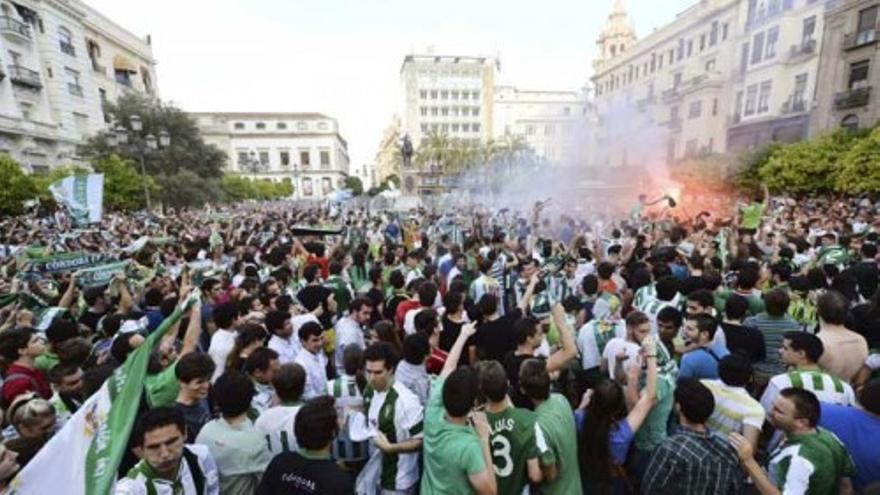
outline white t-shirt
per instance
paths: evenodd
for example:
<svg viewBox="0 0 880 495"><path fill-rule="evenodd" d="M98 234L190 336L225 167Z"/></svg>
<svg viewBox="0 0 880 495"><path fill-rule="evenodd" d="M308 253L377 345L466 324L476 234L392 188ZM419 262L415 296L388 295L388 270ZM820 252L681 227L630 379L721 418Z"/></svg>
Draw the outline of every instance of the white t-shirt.
<svg viewBox="0 0 880 495"><path fill-rule="evenodd" d="M269 450L274 454L282 452L292 452L298 450L294 432L295 418L301 406L302 405L286 406L281 405L272 407L262 412L255 422L254 427L261 432L266 434L269 445Z"/></svg>
<svg viewBox="0 0 880 495"><path fill-rule="evenodd" d="M285 365L283 364L293 363L301 346L298 338L294 334L285 339L273 334L268 343L268 347L278 353L280 364Z"/></svg>
<svg viewBox="0 0 880 495"><path fill-rule="evenodd" d="M623 366L625 371L634 363L638 364L638 358L640 350L640 346L623 338L619 338L615 337L608 342L602 356L608 363L608 374L611 379L615 379L614 372L617 361L616 355L624 350L628 358Z"/></svg>
<svg viewBox="0 0 880 495"><path fill-rule="evenodd" d="M215 370L211 378L212 383L224 373L225 369L225 363L235 344L236 332L229 330L219 329L212 335L208 352L215 365Z"/></svg>
<svg viewBox="0 0 880 495"><path fill-rule="evenodd" d="M319 351L317 355L304 350L298 353L295 362L303 367L306 373L306 381L302 399L307 400L326 394L327 380L326 371L327 359L323 352Z"/></svg>
<svg viewBox="0 0 880 495"><path fill-rule="evenodd" d="M581 363L584 370L591 369L600 366L602 356L596 339L597 325L602 324L602 320L593 320L583 325L578 332L576 341L577 347L581 356ZM614 323L606 323L614 326L607 331L611 333L611 338L605 346L610 345L612 339L624 339L626 335L625 321L621 320Z"/></svg>

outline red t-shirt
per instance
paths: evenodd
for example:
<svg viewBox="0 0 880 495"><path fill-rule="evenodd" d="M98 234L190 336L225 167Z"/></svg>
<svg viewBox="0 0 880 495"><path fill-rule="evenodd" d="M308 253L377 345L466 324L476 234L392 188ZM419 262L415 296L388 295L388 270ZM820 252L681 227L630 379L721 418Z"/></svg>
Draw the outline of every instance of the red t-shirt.
<svg viewBox="0 0 880 495"><path fill-rule="evenodd" d="M51 398L52 392L50 385L44 374L40 371L34 368L28 368L17 364L13 364L8 368L4 378L4 383L0 391L4 404L8 407L17 396L30 391L35 391L43 398L47 400Z"/></svg>
<svg viewBox="0 0 880 495"><path fill-rule="evenodd" d="M318 257L313 254L309 254L306 261L306 266L312 264L316 264L320 266L321 270L321 275L323 279L327 279L329 276L329 258L325 257L321 258Z"/></svg>
<svg viewBox="0 0 880 495"><path fill-rule="evenodd" d="M417 300L409 300L403 301L398 304L395 316L395 322L398 328L403 328L406 313L411 310L416 309L421 307L421 303Z"/></svg>
<svg viewBox="0 0 880 495"><path fill-rule="evenodd" d="M433 348L426 361L426 369L429 374L434 375L439 375L443 368L449 354L439 348Z"/></svg>

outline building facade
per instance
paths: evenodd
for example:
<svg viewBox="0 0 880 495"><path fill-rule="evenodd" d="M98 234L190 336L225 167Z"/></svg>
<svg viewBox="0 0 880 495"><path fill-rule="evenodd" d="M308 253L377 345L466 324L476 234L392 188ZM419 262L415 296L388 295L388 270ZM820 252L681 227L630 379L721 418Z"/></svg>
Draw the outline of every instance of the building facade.
<svg viewBox="0 0 880 495"><path fill-rule="evenodd" d="M349 176L350 170L347 142L340 136L337 120L318 113L227 113L207 112L190 114L197 124L206 142L217 146L228 153L227 172L241 174L250 178L277 181L290 181L294 187L294 197L298 199L322 199L337 191L345 188L345 179Z"/></svg>
<svg viewBox="0 0 880 495"><path fill-rule="evenodd" d="M47 171L54 166L81 162L76 149L89 137L105 128L104 102L115 98L124 91L139 91L155 95L155 62L149 42L129 33L79 0L22 0L14 2L2 0L0 4L0 113L0 153L9 154L29 172ZM121 84L121 72L130 79L133 74L141 74L141 84ZM118 61L105 70L102 60ZM123 60L128 62L120 72Z"/></svg>
<svg viewBox="0 0 880 495"><path fill-rule="evenodd" d="M811 122L811 136L841 128L873 127L880 121L880 101L875 87L880 88L880 28L880 0L846 0L828 8L824 21L825 27L822 38L823 47L820 63L823 84L818 86L816 94L816 107Z"/></svg>
<svg viewBox="0 0 880 495"><path fill-rule="evenodd" d="M390 124L384 129L382 138L379 144L379 148L375 156L372 172L373 178L373 186L378 186L390 176L395 175L400 179L400 147L402 138L401 127L401 121L399 115L394 115Z"/></svg>
<svg viewBox="0 0 880 495"><path fill-rule="evenodd" d="M638 41L621 0L616 0L606 25L597 41L599 54L593 64L594 70L593 82L597 120L595 167L644 166L659 162L668 163L700 152L725 151L727 120L732 108L731 94L734 45L740 13L739 0L704 0L678 15L676 20Z"/></svg>
<svg viewBox="0 0 880 495"><path fill-rule="evenodd" d="M524 90L509 86L497 86L495 90L495 96L493 104L493 139L502 140L506 136L520 137L540 158L552 164L564 166L578 166L586 163L586 142L585 138L588 134L588 106L586 94L572 91L548 91Z"/></svg>
<svg viewBox="0 0 880 495"><path fill-rule="evenodd" d="M739 39L738 54L734 75L733 100L734 104L727 136L727 151L733 153L754 149L770 141L793 142L807 137L818 79L820 54L823 48L824 13L827 1L823 0L747 0L740 3L740 17L744 22Z"/></svg>

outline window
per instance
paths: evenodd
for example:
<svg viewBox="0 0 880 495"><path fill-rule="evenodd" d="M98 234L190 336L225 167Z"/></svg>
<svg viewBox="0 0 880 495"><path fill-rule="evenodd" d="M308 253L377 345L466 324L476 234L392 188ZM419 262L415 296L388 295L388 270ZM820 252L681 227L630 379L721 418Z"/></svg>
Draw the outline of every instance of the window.
<svg viewBox="0 0 880 495"><path fill-rule="evenodd" d="M856 42L857 45L868 43L874 41L876 38L876 28L877 22L878 6L875 5L859 12L859 21Z"/></svg>
<svg viewBox="0 0 880 495"><path fill-rule="evenodd" d="M650 67L650 73L654 73L656 69L656 65L657 59L656 54L652 54L651 56Z"/></svg>
<svg viewBox="0 0 880 495"><path fill-rule="evenodd" d="M475 117L479 116L480 114L480 108L478 107L473 107L471 111L471 115Z"/></svg>
<svg viewBox="0 0 880 495"><path fill-rule="evenodd" d="M33 109L33 104L26 102L19 102L20 109L22 116L23 120L31 120L32 113Z"/></svg>
<svg viewBox="0 0 880 495"><path fill-rule="evenodd" d="M308 168L310 165L310 152L307 150L301 150L299 151L300 161L300 165L304 168Z"/></svg>
<svg viewBox="0 0 880 495"><path fill-rule="evenodd" d="M776 45L778 41L779 35L779 26L774 26L768 30L767 35L766 44L765 59L771 59L775 57L776 53Z"/></svg>
<svg viewBox="0 0 880 495"><path fill-rule="evenodd" d="M841 122L841 128L845 129L849 131L854 131L858 129L859 125L859 121L858 116L851 114L843 118Z"/></svg>
<svg viewBox="0 0 880 495"><path fill-rule="evenodd" d="M104 67L101 66L99 62L101 55L101 50L100 45L96 42L92 40L87 40L87 49L88 53L92 66L93 70L104 73Z"/></svg>
<svg viewBox="0 0 880 495"><path fill-rule="evenodd" d="M769 0L767 7L767 15L770 16L779 13L781 9L780 10L781 4L781 0Z"/></svg>
<svg viewBox="0 0 880 495"><path fill-rule="evenodd" d="M441 125L441 130L445 133L449 131L449 124L444 123L444 124Z"/></svg>
<svg viewBox="0 0 880 495"><path fill-rule="evenodd" d="M738 122L743 110L743 92L739 91L736 95L735 101L734 114L734 122Z"/></svg>
<svg viewBox="0 0 880 495"><path fill-rule="evenodd" d="M461 110L461 115L464 116L469 116L470 114L470 108L468 107L462 107Z"/></svg>
<svg viewBox="0 0 880 495"><path fill-rule="evenodd" d="M454 117L458 117L460 112L460 111L459 107L454 107L450 108L450 114Z"/></svg>
<svg viewBox="0 0 880 495"><path fill-rule="evenodd" d="M245 128L245 124L241 122L235 122L233 126L235 130L244 130Z"/></svg>
<svg viewBox="0 0 880 495"><path fill-rule="evenodd" d="M757 94L758 89L757 85L750 85L747 89L746 97L745 112L744 112L746 116L752 115L756 112Z"/></svg>
<svg viewBox="0 0 880 495"><path fill-rule="evenodd" d="M424 100L427 99L428 94L427 90L420 90L420 99Z"/></svg>
<svg viewBox="0 0 880 495"><path fill-rule="evenodd" d="M685 155L688 156L692 156L696 154L698 145L698 141L695 139L691 139L693 140L688 140L686 143Z"/></svg>
<svg viewBox="0 0 880 495"><path fill-rule="evenodd" d="M681 85L683 76L681 72L678 72L673 75L673 89L676 89Z"/></svg>
<svg viewBox="0 0 880 495"><path fill-rule="evenodd" d="M325 196L333 191L332 182L330 178L326 177L325 177L323 178L322 179L322 192Z"/></svg>
<svg viewBox="0 0 880 495"><path fill-rule="evenodd" d="M258 122L255 124L255 128L258 130L265 130L266 128L266 124L263 122Z"/></svg>
<svg viewBox="0 0 880 495"><path fill-rule="evenodd" d="M289 166L290 164L290 152L285 150L286 151L280 151L279 156L279 162L281 166Z"/></svg>
<svg viewBox="0 0 880 495"><path fill-rule="evenodd" d="M803 24L802 45L806 46L813 41L816 25L816 16L812 16L804 19Z"/></svg>
<svg viewBox="0 0 880 495"><path fill-rule="evenodd" d="M429 131L429 129L428 124L424 123L423 123L421 124L420 125L420 131L423 133L428 133Z"/></svg>
<svg viewBox="0 0 880 495"><path fill-rule="evenodd" d="M687 45L687 57L688 57L692 56L693 50L693 40L688 40Z"/></svg>
<svg viewBox="0 0 880 495"><path fill-rule="evenodd" d="M300 131L307 131L308 129L308 123L304 122L298 122L297 125L297 130Z"/></svg>
<svg viewBox="0 0 880 495"><path fill-rule="evenodd" d="M462 131L466 133L469 132L470 132L470 125L469 123L465 123L460 127L462 127Z"/></svg>
<svg viewBox="0 0 880 495"><path fill-rule="evenodd" d="M87 114L83 114L74 112L73 114L74 118L75 125L78 132L82 135L89 133L89 118Z"/></svg>
<svg viewBox="0 0 880 495"><path fill-rule="evenodd" d="M267 150L259 150L258 154L259 158L259 163L264 167L268 168L270 161L269 155L269 151Z"/></svg>
<svg viewBox="0 0 880 495"><path fill-rule="evenodd" d="M237 153L237 162L239 166L242 166L247 164L248 160L248 152L246 151L239 150Z"/></svg>
<svg viewBox="0 0 880 495"><path fill-rule="evenodd" d="M153 94L153 87L149 71L145 67L141 67L140 72L142 81L145 91L149 94Z"/></svg>
<svg viewBox="0 0 880 495"><path fill-rule="evenodd" d="M533 124L529 124L527 125L526 126L526 135L530 136L535 135L535 127Z"/></svg>
<svg viewBox="0 0 880 495"><path fill-rule="evenodd" d="M761 62L763 54L764 44L764 33L760 32L755 35L753 39L752 48L752 52L751 63L754 64Z"/></svg>
<svg viewBox="0 0 880 495"><path fill-rule="evenodd" d="M68 88L68 92L72 95L83 97L83 89L80 83L80 75L78 71L69 68L65 68L65 76L67 83Z"/></svg>
<svg viewBox="0 0 880 495"><path fill-rule="evenodd" d="M709 46L714 46L718 41L718 30L719 26L717 21L713 21L710 32L709 42Z"/></svg>
<svg viewBox="0 0 880 495"><path fill-rule="evenodd" d="M472 94L472 99L475 100L479 100L480 96L480 93L477 91L473 91Z"/></svg>
<svg viewBox="0 0 880 495"><path fill-rule="evenodd" d="M460 125L457 123L453 123L452 126L452 132L458 133Z"/></svg>
<svg viewBox="0 0 880 495"><path fill-rule="evenodd" d="M555 126L551 124L547 124L546 126L545 124L545 134L546 136L550 136L555 134Z"/></svg>
<svg viewBox="0 0 880 495"><path fill-rule="evenodd" d="M679 107L677 106L673 106L670 110L670 120L673 121L679 120Z"/></svg>
<svg viewBox="0 0 880 495"><path fill-rule="evenodd" d="M449 95L449 92L446 90L441 90L440 93L440 99L445 100L447 100Z"/></svg>
<svg viewBox="0 0 880 495"><path fill-rule="evenodd" d="M793 111L801 111L805 110L805 95L807 87L808 77L807 73L796 75L795 82L795 86L792 98Z"/></svg>
<svg viewBox="0 0 880 495"><path fill-rule="evenodd" d="M701 115L702 105L702 101L695 101L690 103L688 115L689 119L699 118Z"/></svg>
<svg viewBox="0 0 880 495"><path fill-rule="evenodd" d="M318 130L320 130L325 131L329 129L329 124L326 122L319 122L317 125Z"/></svg>
<svg viewBox="0 0 880 495"><path fill-rule="evenodd" d="M62 26L58 30L59 41L59 45L61 52L71 56L75 57L75 49L73 44L73 40L71 32L66 28Z"/></svg>
<svg viewBox="0 0 880 495"><path fill-rule="evenodd" d="M741 75L746 73L748 63L750 50L749 47L749 42L742 44L741 55L740 66L739 71Z"/></svg>
<svg viewBox="0 0 880 495"><path fill-rule="evenodd" d="M477 123L473 123L475 124L472 124L472 131L476 133L480 132L481 125Z"/></svg>
<svg viewBox="0 0 880 495"><path fill-rule="evenodd" d="M568 116L572 115L571 114L571 110L570 107L564 107L563 110L563 115ZM653 86L652 87L653 89Z"/></svg>
<svg viewBox="0 0 880 495"><path fill-rule="evenodd" d="M420 107L420 115L423 116L427 116L428 112L428 108L426 107Z"/></svg>
<svg viewBox="0 0 880 495"><path fill-rule="evenodd" d="M683 38L681 38L678 42L677 54L676 54L678 62L679 61L680 61L684 58L685 46L685 42Z"/></svg>
<svg viewBox="0 0 880 495"><path fill-rule="evenodd" d="M307 177L302 179L302 192L303 196L311 197L313 194L313 183L312 179Z"/></svg>
<svg viewBox="0 0 880 495"><path fill-rule="evenodd" d="M438 114L438 108L436 107L431 107L431 115L433 116L437 116Z"/></svg>
<svg viewBox="0 0 880 495"><path fill-rule="evenodd" d="M116 82L127 87L132 87L131 74L128 70L124 70L115 70L114 74Z"/></svg>
<svg viewBox="0 0 880 495"><path fill-rule="evenodd" d="M711 72L715 70L716 63L716 59L713 58L705 62L705 69L707 72Z"/></svg>
<svg viewBox="0 0 880 495"><path fill-rule="evenodd" d="M453 90L451 93L451 99L454 100L458 100L459 98L459 91L457 91Z"/></svg>
<svg viewBox="0 0 880 495"><path fill-rule="evenodd" d="M727 40L729 31L729 23L724 23L722 27L722 40L725 41Z"/></svg>
<svg viewBox="0 0 880 495"><path fill-rule="evenodd" d="M664 62L664 56L661 54L658 58L657 63L658 61L658 70L663 68Z"/></svg>
<svg viewBox="0 0 880 495"><path fill-rule="evenodd" d="M468 100L469 98L469 92L467 91L462 91L461 94L461 99L464 100Z"/></svg>
<svg viewBox="0 0 880 495"><path fill-rule="evenodd" d="M431 125L431 129L433 132L437 132L439 129L439 125L435 123Z"/></svg>
<svg viewBox="0 0 880 495"><path fill-rule="evenodd" d="M870 60L863 60L858 62L853 63L850 68L850 73L848 85L850 89L859 89L868 86L868 79L870 64Z"/></svg>
<svg viewBox="0 0 880 495"><path fill-rule="evenodd" d="M430 93L430 95L431 99L436 100L438 96L438 91L436 90L432 90Z"/></svg>
<svg viewBox="0 0 880 495"><path fill-rule="evenodd" d="M761 83L760 88L760 92L758 102L758 113L763 113L769 111L769 103L772 86L772 81L768 80Z"/></svg>
<svg viewBox="0 0 880 495"><path fill-rule="evenodd" d="M718 99L716 98L713 99L712 112L712 116L716 116L718 112Z"/></svg>
<svg viewBox="0 0 880 495"><path fill-rule="evenodd" d="M320 163L321 169L330 169L330 154L329 150L321 150L319 153Z"/></svg>
<svg viewBox="0 0 880 495"><path fill-rule="evenodd" d="M700 39L700 50L701 52L705 50L706 42L706 34L701 34Z"/></svg>
<svg viewBox="0 0 880 495"><path fill-rule="evenodd" d="M280 122L276 123L276 129L279 130L286 130L287 128L287 124L283 122Z"/></svg>

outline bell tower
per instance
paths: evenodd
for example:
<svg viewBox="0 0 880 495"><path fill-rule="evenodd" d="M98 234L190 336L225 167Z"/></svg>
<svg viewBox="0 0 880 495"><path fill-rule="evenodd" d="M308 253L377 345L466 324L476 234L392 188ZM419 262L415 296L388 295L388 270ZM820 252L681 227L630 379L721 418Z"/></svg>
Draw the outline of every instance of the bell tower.
<svg viewBox="0 0 880 495"><path fill-rule="evenodd" d="M614 0L612 10L609 15L608 20L597 41L598 53L596 58L593 63L594 69L598 69L601 65L629 49L630 45L636 41L636 36L625 8L624 0Z"/></svg>

